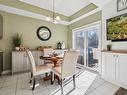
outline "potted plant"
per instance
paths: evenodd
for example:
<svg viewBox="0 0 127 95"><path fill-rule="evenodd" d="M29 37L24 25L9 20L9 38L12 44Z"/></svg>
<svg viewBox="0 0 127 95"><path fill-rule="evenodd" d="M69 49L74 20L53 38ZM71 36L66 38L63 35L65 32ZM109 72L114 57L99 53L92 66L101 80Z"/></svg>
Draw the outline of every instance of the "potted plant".
<svg viewBox="0 0 127 95"><path fill-rule="evenodd" d="M107 44L107 50L110 51L111 51L112 45L113 44Z"/></svg>
<svg viewBox="0 0 127 95"><path fill-rule="evenodd" d="M22 34L21 36L18 32L17 35L16 33L14 37L13 35L13 42L15 49L15 50L19 50L20 48L21 43L22 45Z"/></svg>

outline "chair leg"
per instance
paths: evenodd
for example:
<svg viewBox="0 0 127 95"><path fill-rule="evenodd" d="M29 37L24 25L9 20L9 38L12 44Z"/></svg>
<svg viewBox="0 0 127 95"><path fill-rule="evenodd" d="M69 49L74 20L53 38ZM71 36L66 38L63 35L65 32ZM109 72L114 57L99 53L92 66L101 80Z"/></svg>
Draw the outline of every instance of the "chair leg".
<svg viewBox="0 0 127 95"><path fill-rule="evenodd" d="M63 95L63 80L61 78L61 84L60 82L61 90L61 95Z"/></svg>
<svg viewBox="0 0 127 95"><path fill-rule="evenodd" d="M76 88L75 77L75 75L73 75L73 80L74 90Z"/></svg>
<svg viewBox="0 0 127 95"><path fill-rule="evenodd" d="M33 86L32 90L36 89L35 88L36 80L34 77L33 82Z"/></svg>
<svg viewBox="0 0 127 95"><path fill-rule="evenodd" d="M45 75L47 78L48 74L48 73L46 73Z"/></svg>
<svg viewBox="0 0 127 95"><path fill-rule="evenodd" d="M52 71L51 74L51 84L54 84L54 75Z"/></svg>
<svg viewBox="0 0 127 95"><path fill-rule="evenodd" d="M32 79L33 75L31 72L31 77L29 83L32 83Z"/></svg>

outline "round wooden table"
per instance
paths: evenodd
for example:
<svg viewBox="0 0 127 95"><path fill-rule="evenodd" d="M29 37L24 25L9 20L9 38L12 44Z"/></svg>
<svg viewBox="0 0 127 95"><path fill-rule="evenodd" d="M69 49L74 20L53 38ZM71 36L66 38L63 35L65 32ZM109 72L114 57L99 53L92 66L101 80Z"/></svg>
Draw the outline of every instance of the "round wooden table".
<svg viewBox="0 0 127 95"><path fill-rule="evenodd" d="M40 59L45 60L51 60L53 62L54 66L55 67L59 66L63 59L63 57L56 57L58 56L54 57L46 57L40 56Z"/></svg>

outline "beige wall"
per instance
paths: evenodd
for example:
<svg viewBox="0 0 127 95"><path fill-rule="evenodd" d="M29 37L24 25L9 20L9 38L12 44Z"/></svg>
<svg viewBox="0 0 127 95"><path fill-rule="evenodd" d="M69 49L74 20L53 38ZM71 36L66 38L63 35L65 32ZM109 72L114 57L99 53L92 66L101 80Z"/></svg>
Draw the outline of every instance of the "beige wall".
<svg viewBox="0 0 127 95"><path fill-rule="evenodd" d="M3 21L3 18L1 14L0 17L0 39L2 39L3 29L3 23L2 25Z"/></svg>
<svg viewBox="0 0 127 95"><path fill-rule="evenodd" d="M12 42L12 37L15 33L19 32L17 33L22 33L23 35L23 41L24 45L28 46L29 48L34 49L38 46L53 46L55 49L56 47L57 42L61 41L65 42L67 48L68 46L67 41L68 37L67 36L68 28L67 26L57 25L47 22L26 17L21 16L7 13L3 12L0 11L0 13L3 17L3 38L4 39L0 40L0 50L4 51L4 66L3 64L4 70L12 68L11 67L11 57L12 45L13 47ZM41 26L46 26L51 30L52 34L52 35L51 39L47 41L43 41L39 40L37 36L36 35L36 31L38 27L40 27Z"/></svg>

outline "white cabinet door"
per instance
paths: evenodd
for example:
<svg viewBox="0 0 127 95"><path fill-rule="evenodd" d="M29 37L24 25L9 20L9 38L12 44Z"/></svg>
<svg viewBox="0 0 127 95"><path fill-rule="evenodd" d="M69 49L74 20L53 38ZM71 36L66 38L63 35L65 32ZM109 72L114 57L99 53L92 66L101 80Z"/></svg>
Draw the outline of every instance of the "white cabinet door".
<svg viewBox="0 0 127 95"><path fill-rule="evenodd" d="M105 78L106 76L106 53L104 52L102 52L102 69L101 67L102 71L102 77Z"/></svg>
<svg viewBox="0 0 127 95"><path fill-rule="evenodd" d="M17 52L12 52L12 73L22 72L27 71L31 70L30 69L30 65L27 54L25 53L27 52L21 52L23 51L19 52L21 51Z"/></svg>
<svg viewBox="0 0 127 95"><path fill-rule="evenodd" d="M106 62L103 62L102 69L103 74L102 72L102 74L104 75L102 76L109 80L113 80L111 81L115 80L115 60L116 62L115 54L111 53L104 53L104 57L103 55L104 59L103 57L104 60L102 60Z"/></svg>
<svg viewBox="0 0 127 95"><path fill-rule="evenodd" d="M116 68L116 80L121 84L127 87L127 54L119 54L117 63Z"/></svg>
<svg viewBox="0 0 127 95"><path fill-rule="evenodd" d="M27 53L25 52L23 52L23 71L29 71L30 69L30 64Z"/></svg>
<svg viewBox="0 0 127 95"><path fill-rule="evenodd" d="M24 60L23 56L24 57L22 52L12 52L12 73L17 72L19 72L23 71L23 58Z"/></svg>

